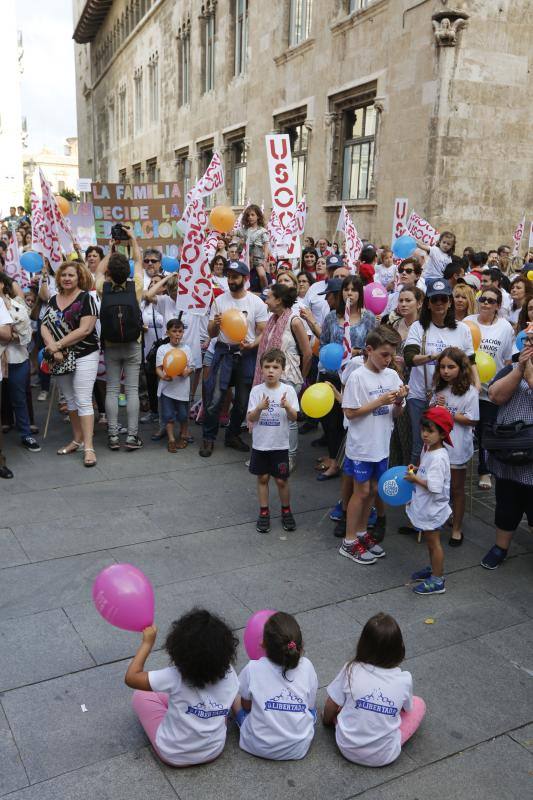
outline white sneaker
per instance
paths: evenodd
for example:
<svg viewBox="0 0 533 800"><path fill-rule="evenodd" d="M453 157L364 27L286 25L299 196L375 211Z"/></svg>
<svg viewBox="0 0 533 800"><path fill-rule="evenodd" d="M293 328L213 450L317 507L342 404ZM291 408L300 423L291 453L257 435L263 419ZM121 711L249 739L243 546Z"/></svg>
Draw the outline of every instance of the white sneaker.
<svg viewBox="0 0 533 800"><path fill-rule="evenodd" d="M381 547L371 535L368 532L364 534L359 536L358 539L359 541L365 549L377 558L384 557L386 554L385 550Z"/></svg>
<svg viewBox="0 0 533 800"><path fill-rule="evenodd" d="M358 538L354 542L350 543L343 542L339 550L339 554L356 562L357 563L365 565L373 564L377 561L377 557L368 551Z"/></svg>
<svg viewBox="0 0 533 800"><path fill-rule="evenodd" d="M37 401L42 402L46 401L48 398L48 392L43 390L38 394L37 399Z"/></svg>

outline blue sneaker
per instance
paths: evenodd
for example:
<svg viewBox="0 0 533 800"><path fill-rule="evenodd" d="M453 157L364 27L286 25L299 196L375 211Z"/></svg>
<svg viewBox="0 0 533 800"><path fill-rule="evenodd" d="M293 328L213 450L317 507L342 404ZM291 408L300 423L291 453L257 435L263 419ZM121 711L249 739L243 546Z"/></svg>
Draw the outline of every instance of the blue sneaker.
<svg viewBox="0 0 533 800"><path fill-rule="evenodd" d="M419 595L440 594L445 593L445 582L443 578L437 578L432 576L412 589L415 594Z"/></svg>
<svg viewBox="0 0 533 800"><path fill-rule="evenodd" d="M367 527L375 527L377 520L377 511L376 507L372 507L369 516L368 520Z"/></svg>
<svg viewBox="0 0 533 800"><path fill-rule="evenodd" d="M412 581L424 581L428 579L432 576L432 570L429 565L421 570L412 573L411 578Z"/></svg>
<svg viewBox="0 0 533 800"><path fill-rule="evenodd" d="M499 567L504 561L507 555L507 550L505 550L496 545L494 545L482 559L481 562L481 566L487 569L493 570Z"/></svg>
<svg viewBox="0 0 533 800"><path fill-rule="evenodd" d="M331 510L329 514L330 520L337 522L343 519L344 513L342 507L342 500L339 500L336 504Z"/></svg>

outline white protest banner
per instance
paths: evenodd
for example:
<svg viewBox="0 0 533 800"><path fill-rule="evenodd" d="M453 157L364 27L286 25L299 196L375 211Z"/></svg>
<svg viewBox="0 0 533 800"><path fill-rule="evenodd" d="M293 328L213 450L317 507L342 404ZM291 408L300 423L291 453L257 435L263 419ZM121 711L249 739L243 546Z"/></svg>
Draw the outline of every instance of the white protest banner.
<svg viewBox="0 0 533 800"><path fill-rule="evenodd" d="M278 258L299 258L301 254L301 248L299 235L294 234L293 229L297 209L296 194L293 176L290 139L288 134L270 134L265 137L271 190L273 211L275 211L280 225L284 232L291 234L290 238L287 243L282 245L278 242Z"/></svg>
<svg viewBox="0 0 533 800"><path fill-rule="evenodd" d="M203 175L189 192L186 197L187 204L194 200L198 200L208 196L224 186L224 172L221 157L217 151L213 155L206 171Z"/></svg>
<svg viewBox="0 0 533 800"><path fill-rule="evenodd" d="M408 208L408 198L396 198L394 202L392 236L391 247L397 239L408 232L406 227Z"/></svg>
<svg viewBox="0 0 533 800"><path fill-rule="evenodd" d="M337 226L337 230L344 232L345 238L345 248L347 264L352 274L355 274L357 261L361 252L363 245L362 241L358 235L357 231L353 222L344 205L342 207Z"/></svg>
<svg viewBox="0 0 533 800"><path fill-rule="evenodd" d="M5 261L5 270L6 274L19 284L24 289L29 285L30 281L27 272L21 267L20 258L20 253L16 234L13 230L9 245L6 252Z"/></svg>
<svg viewBox="0 0 533 800"><path fill-rule="evenodd" d="M181 253L181 259L178 274L178 284L177 307L181 310L199 314L204 314L209 307L212 296L212 287L211 274L205 246L208 221L208 214L204 207L202 199L196 199L189 204L183 216L187 218Z"/></svg>
<svg viewBox="0 0 533 800"><path fill-rule="evenodd" d="M204 255L209 265L211 264L211 262L215 255L218 241L219 237L219 233L215 231L210 231L205 240L203 244Z"/></svg>
<svg viewBox="0 0 533 800"><path fill-rule="evenodd" d="M41 242L43 255L48 258L51 267L54 272L63 260L63 254L61 248L58 229L55 217L54 208L56 204L51 192L50 186L46 180L42 170L39 170L42 198L41 202L42 214L42 238Z"/></svg>
<svg viewBox="0 0 533 800"><path fill-rule="evenodd" d="M32 249L36 252L42 253L42 242L44 238L44 221L41 202L36 192L32 190L31 193L31 212L32 234Z"/></svg>
<svg viewBox="0 0 533 800"><path fill-rule="evenodd" d="M429 222L413 211L410 215L406 226L408 231L411 236L426 245L431 247L437 243L439 236L438 232Z"/></svg>
<svg viewBox="0 0 533 800"><path fill-rule="evenodd" d="M303 235L305 228L307 213L307 209L306 196L304 195L302 199L297 204L295 217L294 232L299 236Z"/></svg>
<svg viewBox="0 0 533 800"><path fill-rule="evenodd" d="M533 220L530 225L529 240L528 245L528 249L531 250L533 249Z"/></svg>
<svg viewBox="0 0 533 800"><path fill-rule="evenodd" d="M513 240L514 244L512 254L513 258L518 256L519 254L521 242L523 236L525 225L525 214L522 219L518 224L513 234Z"/></svg>

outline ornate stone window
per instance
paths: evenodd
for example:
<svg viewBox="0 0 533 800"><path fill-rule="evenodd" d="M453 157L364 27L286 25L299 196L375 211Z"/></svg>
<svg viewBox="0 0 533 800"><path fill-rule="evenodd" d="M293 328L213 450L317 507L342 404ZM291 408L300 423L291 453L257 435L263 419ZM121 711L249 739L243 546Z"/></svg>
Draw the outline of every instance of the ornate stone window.
<svg viewBox="0 0 533 800"><path fill-rule="evenodd" d="M181 191L183 200L183 205L185 205L185 199L187 194L190 190L192 185L191 178L191 161L189 155L189 147L175 151L175 163L177 170L177 181Z"/></svg>
<svg viewBox="0 0 533 800"><path fill-rule="evenodd" d="M139 184L143 182L143 178L142 167L141 162L136 164L132 165L132 183Z"/></svg>
<svg viewBox="0 0 533 800"><path fill-rule="evenodd" d="M208 92L214 89L215 83L215 36L216 32L215 23L216 21L215 16L216 0L208 0L202 7L201 17L203 20L203 84L204 92Z"/></svg>
<svg viewBox="0 0 533 800"><path fill-rule="evenodd" d="M141 66L134 71L134 121L135 133L141 133L143 126L143 71Z"/></svg>
<svg viewBox="0 0 533 800"><path fill-rule="evenodd" d="M149 59L149 89L150 117L152 123L157 122L159 119L160 104L159 91L159 58L157 50Z"/></svg>
<svg viewBox="0 0 533 800"><path fill-rule="evenodd" d="M207 169L214 153L214 143L212 139L198 144L198 178L201 178ZM211 194L210 196L204 198L204 201L206 208L212 208L215 204L215 194Z"/></svg>
<svg viewBox="0 0 533 800"><path fill-rule="evenodd" d="M146 174L147 182L152 183L159 181L159 170L157 164L157 158L153 158L146 161Z"/></svg>

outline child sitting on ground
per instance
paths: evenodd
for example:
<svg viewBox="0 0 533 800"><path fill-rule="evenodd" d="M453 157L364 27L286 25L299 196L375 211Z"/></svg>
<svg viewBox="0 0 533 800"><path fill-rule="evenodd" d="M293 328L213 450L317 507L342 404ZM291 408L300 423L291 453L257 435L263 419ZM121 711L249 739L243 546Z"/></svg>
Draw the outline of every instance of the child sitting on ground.
<svg viewBox="0 0 533 800"><path fill-rule="evenodd" d="M260 359L263 382L253 387L249 398L247 420L252 426L252 449L249 468L250 473L256 476L260 510L256 525L257 532L267 533L270 529L269 492L269 482L271 475L275 479L280 496L283 528L287 531L295 531L296 524L290 508L289 479L289 431L288 420L296 420L299 407L298 398L293 387L281 382L281 376L286 364L285 354L281 350L273 348L265 352Z"/></svg>
<svg viewBox="0 0 533 800"><path fill-rule="evenodd" d="M178 318L169 320L166 327L169 343L161 345L157 350L156 359L156 372L159 378L158 391L162 421L165 426L168 440L167 450L171 453L176 453L178 449L183 449L187 447L190 385L190 376L194 371L192 354L190 348L186 345L181 345L185 327L182 321ZM166 374L163 365L165 355L175 348L179 348L185 353L187 360L186 367L180 375L172 377ZM175 422L179 422L180 426L179 437L176 441L175 432Z"/></svg>
<svg viewBox="0 0 533 800"><path fill-rule="evenodd" d="M327 697L323 714L324 725L335 725L336 742L342 755L350 761L367 766L384 766L391 763L400 755L401 747L416 731L425 715L426 707L422 699L413 695L411 673L401 670L399 666L405 658L405 648L400 628L394 618L384 613L378 613L367 621L358 642L355 658L346 664L327 688Z"/></svg>
<svg viewBox="0 0 533 800"><path fill-rule="evenodd" d="M282 612L276 612L268 619L264 627L262 644L267 656L250 661L240 673L239 680L242 710L237 717L240 726L240 745L243 750L259 757L277 760L300 759L305 756L313 739L316 714L315 704L318 681L313 665L303 654L303 645L300 627L292 615Z"/></svg>
<svg viewBox="0 0 533 800"><path fill-rule="evenodd" d="M419 595L425 595L445 592L444 565L444 555L440 540L440 529L449 517L452 510L449 504L450 494L450 460L444 444L454 447L449 435L454 426L453 417L447 409L441 406L435 406L425 411L421 421L421 437L424 444L418 469L410 465L404 480L415 484L411 501L406 505L406 512L414 527L423 532L430 559L430 565L412 574L411 579L419 584L412 591Z"/></svg>
<svg viewBox="0 0 533 800"><path fill-rule="evenodd" d="M204 609L194 609L172 623L164 645L173 665L163 669L145 672L144 666L155 642L157 631L155 625L144 629L142 643L128 668L125 678L126 685L136 690L133 695L132 704L149 740L160 759L169 765L183 767L212 761L220 755L225 745L229 709L238 710L238 678L232 666L235 660L238 640L223 620Z"/></svg>

